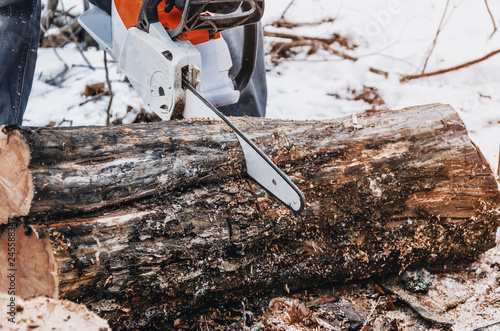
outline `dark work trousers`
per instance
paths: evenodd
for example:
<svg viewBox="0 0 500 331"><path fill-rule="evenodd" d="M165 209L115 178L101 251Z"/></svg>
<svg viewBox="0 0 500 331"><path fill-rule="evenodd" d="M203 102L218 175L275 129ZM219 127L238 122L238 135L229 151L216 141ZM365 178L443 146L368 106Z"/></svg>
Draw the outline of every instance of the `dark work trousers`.
<svg viewBox="0 0 500 331"><path fill-rule="evenodd" d="M40 16L41 6L39 0L0 0L0 125L5 124L21 124L31 89L37 56L40 28Z"/></svg>

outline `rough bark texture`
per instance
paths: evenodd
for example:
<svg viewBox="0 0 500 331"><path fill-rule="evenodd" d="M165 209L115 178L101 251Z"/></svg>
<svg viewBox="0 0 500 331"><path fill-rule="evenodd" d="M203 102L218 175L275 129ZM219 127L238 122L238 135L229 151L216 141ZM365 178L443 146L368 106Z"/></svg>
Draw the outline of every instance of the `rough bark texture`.
<svg viewBox="0 0 500 331"><path fill-rule="evenodd" d="M53 280L43 283L48 295L85 303L118 328L158 327L170 329L192 309L205 305L215 305L278 291L290 291L390 273L421 266L431 267L468 262L495 244L495 233L499 224L499 186L491 169L469 139L464 124L450 106L430 105L389 112L378 112L329 121L292 121L253 119L234 119L235 124L250 136L298 185L306 195L308 205L302 215L294 215L245 177L243 157L234 135L223 123L208 121L185 121L109 128L33 129L23 128L2 130L25 138L31 154L30 168L35 189L31 212L17 223L24 223L15 238L25 236L46 250L38 253L48 262L33 269L36 274L53 275ZM53 260L57 272L49 271ZM0 269L0 286L4 277Z"/></svg>

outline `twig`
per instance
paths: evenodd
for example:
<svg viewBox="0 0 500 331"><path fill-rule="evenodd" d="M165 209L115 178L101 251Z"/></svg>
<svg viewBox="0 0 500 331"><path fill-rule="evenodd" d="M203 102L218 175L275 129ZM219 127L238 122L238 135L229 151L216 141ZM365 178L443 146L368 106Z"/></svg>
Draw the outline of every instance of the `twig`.
<svg viewBox="0 0 500 331"><path fill-rule="evenodd" d="M495 55L500 53L500 49L498 49L480 58L460 65L449 68L436 71L422 74L414 75L407 75L401 78L400 82L406 82L415 79L427 77L434 76L465 68L476 64L486 60L494 56Z"/></svg>
<svg viewBox="0 0 500 331"><path fill-rule="evenodd" d="M79 104L79 106L82 106L88 103L96 100L104 96L109 95L109 92L107 91L103 91L99 93L84 101Z"/></svg>
<svg viewBox="0 0 500 331"><path fill-rule="evenodd" d="M69 69L67 65L65 63L62 71L55 76L49 79L47 79L44 81L45 83L50 85L53 86L61 87L61 85L64 80L64 78Z"/></svg>
<svg viewBox="0 0 500 331"><path fill-rule="evenodd" d="M58 0L49 0L47 4L48 9L47 10L45 14L41 17L40 26L40 33L39 44L41 45L43 40L46 33L49 29L52 24L58 4Z"/></svg>
<svg viewBox="0 0 500 331"><path fill-rule="evenodd" d="M370 72L380 75L385 76L383 77L388 78L389 76L389 72L388 72L378 69L371 67L369 69Z"/></svg>
<svg viewBox="0 0 500 331"><path fill-rule="evenodd" d="M246 308L245 303L244 301L240 302L242 303L243 309L243 329L246 329L247 328L246 321Z"/></svg>
<svg viewBox="0 0 500 331"><path fill-rule="evenodd" d="M449 269L429 269L428 271L432 273L439 274L454 272L475 272L478 270L474 268L470 269L458 268L451 268Z"/></svg>
<svg viewBox="0 0 500 331"><path fill-rule="evenodd" d="M74 8L74 6L72 7L67 11L61 10L58 9L54 11L57 13L59 13L63 15L68 16L71 18L76 19L78 16L74 14L71 14L69 11Z"/></svg>
<svg viewBox="0 0 500 331"><path fill-rule="evenodd" d="M70 26L69 30L71 37L76 45L81 55L84 60L88 65L90 69L95 70L95 68L91 65L89 61L84 54L75 36L72 28ZM64 15L66 23L69 27L69 23L68 16L66 15ZM61 1L62 11L65 12L64 6L62 2Z"/></svg>
<svg viewBox="0 0 500 331"><path fill-rule="evenodd" d="M295 1L296 0L291 0L291 1L282 14L281 19L284 19L284 17L286 13L293 4Z"/></svg>
<svg viewBox="0 0 500 331"><path fill-rule="evenodd" d="M318 41L312 40L298 40L287 43L282 43L284 42L274 44L273 49L273 53L279 53L291 48L295 47L299 47L310 46L316 50L317 50L319 46L335 55L351 61L356 62L358 58L349 55L345 53L331 48L329 44Z"/></svg>
<svg viewBox="0 0 500 331"><path fill-rule="evenodd" d="M379 297L376 303L374 303L370 312L363 325L360 330L365 330L363 329L367 326L371 319L371 317L373 314L375 310L379 304L380 303L381 297Z"/></svg>
<svg viewBox="0 0 500 331"><path fill-rule="evenodd" d="M59 73L55 76L51 78L44 81L46 83L50 85L60 87L62 83L64 80L65 76L69 69L68 65L67 64L61 57L58 53L56 48L53 48L54 52L56 56L64 65L64 69ZM57 79L60 78L60 80Z"/></svg>
<svg viewBox="0 0 500 331"><path fill-rule="evenodd" d="M104 64L105 68L106 80L110 97L108 105L106 112L107 115L106 120L106 126L109 126L110 122L111 114L110 112L114 96L112 89L111 83L109 77L109 72L108 68L107 55L106 51L103 51L104 55Z"/></svg>
<svg viewBox="0 0 500 331"><path fill-rule="evenodd" d="M447 1L443 15L440 22L434 39L430 49L424 63L421 73L423 74L425 71L429 60L436 46L438 37L442 29L445 17L449 6L450 0L447 0Z"/></svg>
<svg viewBox="0 0 500 331"><path fill-rule="evenodd" d="M340 51L334 49L329 46L338 39L336 36L329 38L322 38L302 36L295 35L291 34L274 32L270 32L264 31L264 36L270 37L274 37L287 39L291 39L293 41L289 43L278 43L275 45L276 53L283 50L287 48L307 46L315 47L322 46L326 50L330 52L335 55L342 57L343 58L355 62L359 59Z"/></svg>
<svg viewBox="0 0 500 331"><path fill-rule="evenodd" d="M490 36L490 40L497 31L497 27L496 24L495 19L491 11L487 0L485 0L485 4L488 12L491 18L493 25L494 30L493 31L491 35Z"/></svg>
<svg viewBox="0 0 500 331"><path fill-rule="evenodd" d="M72 64L71 67L74 68L89 68L88 65L84 64ZM104 69L104 67L101 67L97 66L99 67L94 66L94 69Z"/></svg>
<svg viewBox="0 0 500 331"><path fill-rule="evenodd" d="M330 45L335 42L339 39L338 35L334 35L330 38L325 38L313 37L297 35L286 33L275 32L271 32L264 30L264 36L269 37L281 38L286 39L290 39L293 41L289 43L276 43L274 47L274 53L278 53L281 51L294 47L309 46L317 48L318 44L328 51L335 55L351 61L356 62L359 58L347 54L343 52L333 49ZM388 72L376 68L370 67L370 72L384 76L386 78L388 78L389 74Z"/></svg>
<svg viewBox="0 0 500 331"><path fill-rule="evenodd" d="M471 331L484 331L494 326L496 326L500 325L500 322L497 322L486 326L474 329Z"/></svg>
<svg viewBox="0 0 500 331"><path fill-rule="evenodd" d="M314 22L290 22L286 20L282 19L277 20L266 26L272 26L276 28L285 28L289 29L298 27L309 26L317 26L326 23L330 23L334 22L335 18L328 18L320 21Z"/></svg>
<svg viewBox="0 0 500 331"><path fill-rule="evenodd" d="M59 128L62 124L63 124L67 122L68 124L69 122L71 128L73 125L73 120L66 120L64 117L62 120L58 125Z"/></svg>
<svg viewBox="0 0 500 331"><path fill-rule="evenodd" d="M427 306L416 296L407 292L401 287L393 280L392 280L382 284L385 289L395 294L399 299L403 301L419 315L424 319L430 322L450 326L454 324L454 321L449 319L434 312Z"/></svg>
<svg viewBox="0 0 500 331"><path fill-rule="evenodd" d="M344 1L342 1L333 20L336 20L339 16L340 13L344 6Z"/></svg>
<svg viewBox="0 0 500 331"><path fill-rule="evenodd" d="M57 5L58 7L59 1L57 0L49 0L47 6L48 4L48 10L54 12L57 10Z"/></svg>
<svg viewBox="0 0 500 331"><path fill-rule="evenodd" d="M264 36L269 37L273 37L286 39L297 40L308 40L324 42L329 44L333 43L338 40L338 37L334 35L330 38L324 38L314 37L302 36L286 33L274 32L264 31Z"/></svg>
<svg viewBox="0 0 500 331"><path fill-rule="evenodd" d="M333 54L348 60L355 62L359 59L356 57L351 56L345 53L331 48L329 44L323 43L322 44L324 49L329 51Z"/></svg>

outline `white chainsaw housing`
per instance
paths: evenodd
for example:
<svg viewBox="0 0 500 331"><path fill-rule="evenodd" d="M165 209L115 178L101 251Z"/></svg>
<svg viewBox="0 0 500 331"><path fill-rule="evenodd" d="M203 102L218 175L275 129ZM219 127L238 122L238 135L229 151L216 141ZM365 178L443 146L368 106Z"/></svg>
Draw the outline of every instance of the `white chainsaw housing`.
<svg viewBox="0 0 500 331"><path fill-rule="evenodd" d="M292 182L268 157L225 116L216 107L238 102L240 92L234 88L233 80L227 75L233 63L226 43L221 37L195 46L188 41L181 41L176 38L172 39L160 22L149 24L149 33L134 27L127 29L121 20L113 3L111 17L96 7L80 15L80 23L116 61L118 70L126 74L132 84L142 97L162 119L168 120L179 115L186 117L218 118L225 122L235 133L241 145L245 158L248 175L289 208L296 212L301 212L305 205L305 196ZM246 2L251 4L247 17L255 12L257 2ZM238 75L236 79L243 88L247 83L240 83L250 77ZM229 19L235 14L231 14L223 19ZM210 3L220 2L223 0L215 0ZM259 8L263 9L263 2ZM253 62L249 60L245 63Z"/></svg>
<svg viewBox="0 0 500 331"><path fill-rule="evenodd" d="M111 16L95 6L80 16L80 23L91 35L117 62L117 69L125 74L135 89L156 114L165 121L171 119L174 113L177 118L180 114L184 117L205 117L213 115L200 106L200 102L182 87L182 76L186 77L201 95L217 107L236 103L240 95L239 91L235 90L233 82L229 76L229 70L232 66L231 56L227 45L223 38L215 39L195 46L188 41L173 40L160 22L150 24L149 33L134 27L126 29L113 3Z"/></svg>

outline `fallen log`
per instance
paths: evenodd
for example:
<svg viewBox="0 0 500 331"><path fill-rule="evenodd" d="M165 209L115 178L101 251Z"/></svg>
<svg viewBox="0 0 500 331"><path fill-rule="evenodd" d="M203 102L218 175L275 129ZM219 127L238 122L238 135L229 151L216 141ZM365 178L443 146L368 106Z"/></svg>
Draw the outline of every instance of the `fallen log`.
<svg viewBox="0 0 500 331"><path fill-rule="evenodd" d="M273 292L284 293L326 284L400 272L408 268L454 265L468 262L495 245L495 233L500 224L499 213L500 201L499 186L490 167L470 140L463 122L451 107L436 104L394 111L385 111L326 121L294 121L259 119L233 119L298 185L306 195L307 207L301 215L295 215L274 200L245 176L244 159L235 136L224 124L215 121L193 120L104 128L30 128L4 127L0 139L0 191L4 232L0 240L0 265L9 265L7 249L10 237L16 244L16 291L23 297L45 295L84 303L109 320L112 326L126 328L178 326L193 317L185 312L204 305L215 305ZM7 292L6 268L0 270L0 292Z"/></svg>

